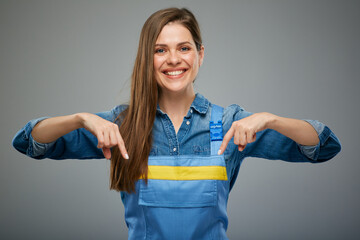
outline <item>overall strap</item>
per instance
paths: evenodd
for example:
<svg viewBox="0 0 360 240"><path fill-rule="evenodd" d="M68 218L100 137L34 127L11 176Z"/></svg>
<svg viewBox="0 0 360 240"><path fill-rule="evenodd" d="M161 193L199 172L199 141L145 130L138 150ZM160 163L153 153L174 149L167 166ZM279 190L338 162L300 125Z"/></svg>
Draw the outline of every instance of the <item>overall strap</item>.
<svg viewBox="0 0 360 240"><path fill-rule="evenodd" d="M219 149L221 145L223 139L222 122L223 108L217 105L213 104L212 103L212 108L210 126L210 130L211 150L211 155L217 155Z"/></svg>

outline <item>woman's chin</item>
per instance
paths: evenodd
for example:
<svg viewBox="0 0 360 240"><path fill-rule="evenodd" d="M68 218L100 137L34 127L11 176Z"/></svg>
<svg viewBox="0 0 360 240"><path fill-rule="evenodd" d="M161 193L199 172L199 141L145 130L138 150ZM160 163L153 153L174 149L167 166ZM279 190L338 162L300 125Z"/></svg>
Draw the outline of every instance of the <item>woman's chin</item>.
<svg viewBox="0 0 360 240"><path fill-rule="evenodd" d="M173 85L163 86L161 88L161 92L169 94L177 94L175 95L182 94L187 95L189 93L193 93L194 91L192 86L176 85L171 84Z"/></svg>

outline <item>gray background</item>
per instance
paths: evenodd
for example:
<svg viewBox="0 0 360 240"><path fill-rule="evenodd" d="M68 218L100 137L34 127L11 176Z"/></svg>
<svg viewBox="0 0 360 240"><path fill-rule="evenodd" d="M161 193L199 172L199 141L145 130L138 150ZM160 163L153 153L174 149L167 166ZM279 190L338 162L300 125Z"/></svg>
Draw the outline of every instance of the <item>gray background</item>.
<svg viewBox="0 0 360 240"><path fill-rule="evenodd" d="M342 152L331 161L321 164L298 164L250 158L243 163L236 185L231 193L228 207L229 219L228 236L232 239L359 239L360 230L359 209L359 180L360 160L357 152L359 131L359 81L360 1L277 1L273 0L255 1L82 1L8 1L0 0L0 76L1 80L0 99L1 114L0 163L0 239L126 239L127 233L119 193L108 190L109 162L105 160L91 160L37 161L22 155L12 148L11 141L15 133L30 120L43 116L56 116L82 112L102 112L127 101L131 70L135 57L141 27L149 15L159 9L172 6L189 7L200 21L205 47L205 58L196 83L196 90L215 103L225 106L236 103L253 112L267 111L286 117L321 120L337 134L342 144Z"/></svg>

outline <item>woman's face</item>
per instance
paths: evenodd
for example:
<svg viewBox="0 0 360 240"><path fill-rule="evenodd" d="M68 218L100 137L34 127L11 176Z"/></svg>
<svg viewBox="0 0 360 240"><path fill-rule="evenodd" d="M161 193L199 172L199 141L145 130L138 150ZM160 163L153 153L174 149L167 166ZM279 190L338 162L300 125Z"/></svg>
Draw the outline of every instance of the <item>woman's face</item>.
<svg viewBox="0 0 360 240"><path fill-rule="evenodd" d="M193 93L193 86L192 84L196 77L203 59L204 50L203 45L200 51L196 50L196 46L191 34L187 28L177 22L165 25L159 35L155 45L154 62L154 68L156 80L163 92L174 93Z"/></svg>

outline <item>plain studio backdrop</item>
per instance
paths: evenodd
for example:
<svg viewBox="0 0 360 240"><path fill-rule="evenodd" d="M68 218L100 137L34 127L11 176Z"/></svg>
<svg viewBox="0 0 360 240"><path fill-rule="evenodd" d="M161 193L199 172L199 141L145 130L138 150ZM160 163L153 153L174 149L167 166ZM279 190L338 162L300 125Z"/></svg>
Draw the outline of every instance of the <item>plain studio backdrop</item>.
<svg viewBox="0 0 360 240"><path fill-rule="evenodd" d="M260 1L117 1L113 0L93 1L27 1L0 0L0 58L1 98L0 205L0 239L127 239L127 230L124 219L124 212L119 193L109 190L109 161L104 159L92 160L35 160L19 153L10 144L16 132L30 120L43 116L57 116L83 112L93 113L110 110L114 106L128 101L131 72L143 23L154 11L167 7L187 7L192 10L200 23L205 49L204 63L195 83L195 89L213 102L225 107L235 102L251 112L267 111L285 117L320 120L330 127L342 142L342 151L333 159L323 164L297 163L250 158L244 160L228 204L229 222L228 235L230 239L358 239L360 234L359 205L360 159L357 151L359 147L359 81L360 1L321 1L317 0L295 1L266 0Z"/></svg>

